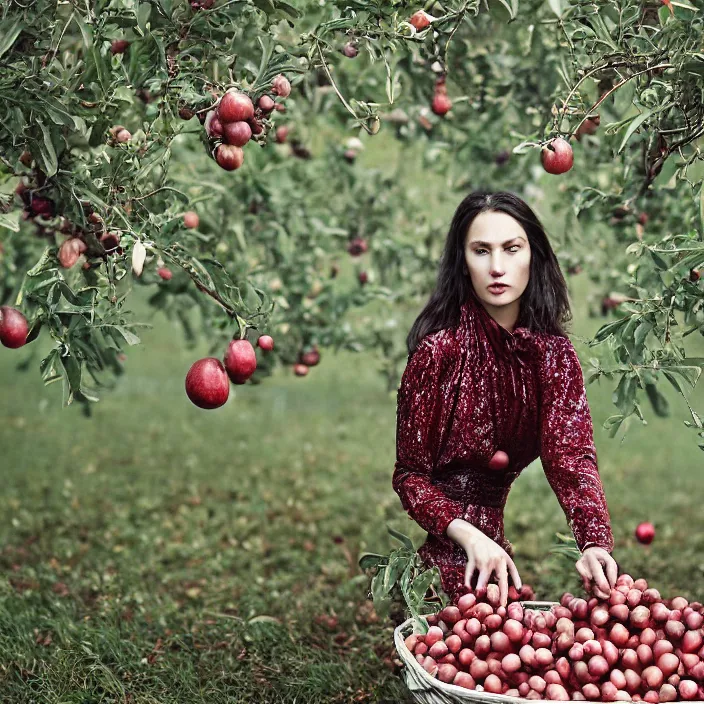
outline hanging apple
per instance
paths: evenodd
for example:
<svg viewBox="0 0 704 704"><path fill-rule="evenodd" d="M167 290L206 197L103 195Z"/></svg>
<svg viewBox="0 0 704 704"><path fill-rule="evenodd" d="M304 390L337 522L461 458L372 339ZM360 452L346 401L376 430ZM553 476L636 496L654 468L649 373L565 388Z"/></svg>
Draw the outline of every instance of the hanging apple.
<svg viewBox="0 0 704 704"><path fill-rule="evenodd" d="M244 152L242 148L235 145L221 144L217 147L215 155L216 161L221 168L230 171L238 169L242 166L244 159Z"/></svg>
<svg viewBox="0 0 704 704"><path fill-rule="evenodd" d="M217 110L219 119L223 124L230 122L245 121L254 117L254 107L250 97L240 91L230 90L222 97Z"/></svg>
<svg viewBox="0 0 704 704"><path fill-rule="evenodd" d="M269 351L273 350L274 346L274 341L272 337L268 335L262 335L257 339L257 344L261 349L265 351Z"/></svg>
<svg viewBox="0 0 704 704"><path fill-rule="evenodd" d="M358 54L358 50L357 45L353 42L348 42L343 46L342 52L346 57L351 58L355 58Z"/></svg>
<svg viewBox="0 0 704 704"><path fill-rule="evenodd" d="M541 159L544 170L551 174L561 174L570 170L573 165L573 150L569 143L561 137L557 137L548 144L544 146L541 151Z"/></svg>
<svg viewBox="0 0 704 704"><path fill-rule="evenodd" d="M18 310L9 306L0 306L0 343L6 347L15 349L23 346L26 342L28 331L28 323L24 315Z"/></svg>
<svg viewBox="0 0 704 704"><path fill-rule="evenodd" d="M245 121L237 121L239 122L226 123L223 127L223 139L227 144L242 147L252 138L252 127Z"/></svg>
<svg viewBox="0 0 704 704"><path fill-rule="evenodd" d="M183 216L183 220L185 227L192 229L198 228L199 224L199 217L197 213L193 211L186 211Z"/></svg>
<svg viewBox="0 0 704 704"><path fill-rule="evenodd" d="M316 345L313 345L312 347L299 355L299 363L309 367L315 366L319 363L320 359L320 354L318 349Z"/></svg>
<svg viewBox="0 0 704 704"><path fill-rule="evenodd" d="M290 94L291 90L291 85L289 81L283 74L278 74L274 79L272 83L272 92L277 95L283 99L287 98Z"/></svg>
<svg viewBox="0 0 704 704"><path fill-rule="evenodd" d="M310 368L304 364L298 363L293 365L293 371L296 376L306 376Z"/></svg>
<svg viewBox="0 0 704 704"><path fill-rule="evenodd" d="M165 267L161 267L157 269L157 273L162 279L167 281L171 279L173 275L170 269L169 269Z"/></svg>
<svg viewBox="0 0 704 704"><path fill-rule="evenodd" d="M411 17L409 21L414 27L417 31L421 31L427 28L435 18L427 13L421 9L414 13Z"/></svg>
<svg viewBox="0 0 704 704"><path fill-rule="evenodd" d="M452 103L449 97L444 93L435 93L431 104L431 108L434 113L440 116L444 116L452 108Z"/></svg>
<svg viewBox="0 0 704 704"><path fill-rule="evenodd" d="M187 374L185 382L186 393L191 401L201 409L212 409L220 407L227 401L229 394L229 383L227 374L223 365L218 359L210 357L199 360L194 363Z"/></svg>
<svg viewBox="0 0 704 704"><path fill-rule="evenodd" d="M252 375L256 369L257 365L255 351L251 343L245 339L239 339L230 341L224 359L225 368L230 379L234 383L240 385L245 383Z"/></svg>
<svg viewBox="0 0 704 704"><path fill-rule="evenodd" d="M120 54L124 53L129 46L130 42L124 39L119 39L113 41L111 45L111 52L113 55Z"/></svg>

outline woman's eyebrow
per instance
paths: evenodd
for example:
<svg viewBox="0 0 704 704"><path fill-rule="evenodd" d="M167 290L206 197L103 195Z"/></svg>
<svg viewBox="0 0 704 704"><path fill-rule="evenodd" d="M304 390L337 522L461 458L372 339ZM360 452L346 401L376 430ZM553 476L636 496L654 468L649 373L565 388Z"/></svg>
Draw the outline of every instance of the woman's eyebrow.
<svg viewBox="0 0 704 704"><path fill-rule="evenodd" d="M492 246L490 244L490 243L482 241L473 241L469 244L474 245ZM504 246L517 239L521 240L525 239L521 236L517 236L503 242L503 246Z"/></svg>

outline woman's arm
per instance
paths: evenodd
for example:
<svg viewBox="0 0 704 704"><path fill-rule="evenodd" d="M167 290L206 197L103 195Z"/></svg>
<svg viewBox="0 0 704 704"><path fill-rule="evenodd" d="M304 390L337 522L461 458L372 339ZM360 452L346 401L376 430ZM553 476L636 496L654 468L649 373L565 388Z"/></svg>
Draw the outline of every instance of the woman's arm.
<svg viewBox="0 0 704 704"><path fill-rule="evenodd" d="M607 503L598 470L597 457L593 439L593 427L579 359L570 340L566 338L558 338L546 351L542 366L541 435L541 459L545 474L565 514L580 551L593 546L600 547L610 553L614 546Z"/></svg>
<svg viewBox="0 0 704 704"><path fill-rule="evenodd" d="M397 492L406 511L426 532L444 538L448 526L454 519L461 518L464 512L464 506L446 495L443 491L432 484L430 478L448 430L456 383L457 351L451 341L442 331L425 337L411 357L404 372L398 392L397 421L397 456L392 481L393 488Z"/></svg>

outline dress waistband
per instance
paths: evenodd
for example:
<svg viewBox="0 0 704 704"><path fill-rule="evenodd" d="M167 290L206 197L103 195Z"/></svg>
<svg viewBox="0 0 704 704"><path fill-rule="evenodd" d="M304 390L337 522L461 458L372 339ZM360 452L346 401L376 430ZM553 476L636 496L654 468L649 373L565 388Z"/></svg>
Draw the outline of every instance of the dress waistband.
<svg viewBox="0 0 704 704"><path fill-rule="evenodd" d="M512 484L521 472L515 471L509 472L501 470L492 470L484 468L478 468L466 462L455 460L439 468L433 473L431 481L437 487L443 490L449 498L465 503L498 508L505 505Z"/></svg>

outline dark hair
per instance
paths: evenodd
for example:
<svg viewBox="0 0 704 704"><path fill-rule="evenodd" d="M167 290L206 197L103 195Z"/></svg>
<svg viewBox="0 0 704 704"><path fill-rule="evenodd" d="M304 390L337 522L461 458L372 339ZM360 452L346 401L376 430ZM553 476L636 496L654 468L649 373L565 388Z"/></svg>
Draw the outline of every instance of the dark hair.
<svg viewBox="0 0 704 704"><path fill-rule="evenodd" d="M494 192L478 190L465 197L456 210L451 223L440 264L436 286L423 310L413 324L406 340L409 355L413 353L419 343L426 335L459 324L461 304L471 296L477 300L466 266L465 253L466 236L475 217L483 212L496 211L508 214L520 223L527 235L531 249L531 257L529 281L521 297L520 315L516 326L526 327L532 331L567 336L563 324L572 320L566 283L543 226L533 211L521 198L507 191Z"/></svg>

